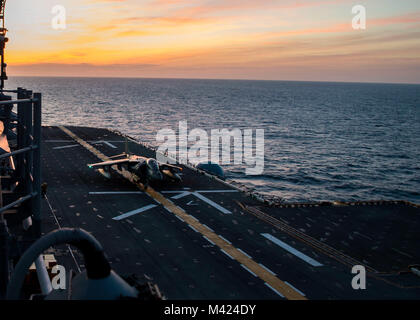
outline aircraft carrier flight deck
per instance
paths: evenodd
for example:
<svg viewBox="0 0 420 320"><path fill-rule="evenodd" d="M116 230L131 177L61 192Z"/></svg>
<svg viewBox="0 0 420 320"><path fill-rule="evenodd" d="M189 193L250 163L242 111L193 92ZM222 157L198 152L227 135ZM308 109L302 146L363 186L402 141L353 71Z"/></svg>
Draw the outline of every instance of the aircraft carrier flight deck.
<svg viewBox="0 0 420 320"><path fill-rule="evenodd" d="M165 297L169 299L380 299L416 299L420 297L420 277L409 269L420 265L420 210L417 204L399 201L378 201L351 203L267 204L228 184L187 166L183 166L182 183L152 184L146 189L132 179L129 174L118 169L112 170L112 179L107 179L97 171L89 168L86 164L104 161L124 151L126 139L123 135L104 129L77 127L42 127L42 181L48 184L46 196L42 201L42 233L46 234L54 229L68 227L82 228L92 234L101 243L113 269L120 275L133 275L156 283ZM63 246L53 252L58 262L73 270L80 271L84 269L83 259L77 250ZM354 265L363 265L367 271L366 290L355 290L352 286ZM142 144L130 141L130 152L143 156L155 157L154 151Z"/></svg>

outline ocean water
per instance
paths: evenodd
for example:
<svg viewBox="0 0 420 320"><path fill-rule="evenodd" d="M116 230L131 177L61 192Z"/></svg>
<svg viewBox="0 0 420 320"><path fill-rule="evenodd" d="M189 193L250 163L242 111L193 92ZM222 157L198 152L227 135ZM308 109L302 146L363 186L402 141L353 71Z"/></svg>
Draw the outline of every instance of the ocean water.
<svg viewBox="0 0 420 320"><path fill-rule="evenodd" d="M210 80L148 79L42 78L12 78L7 83L7 89L14 89L19 86L43 93L43 121L46 126L60 124L99 127L115 129L156 146L156 132L164 127L177 130L179 121L188 121L189 129L198 128L207 130L223 128L265 129L265 166L263 174L258 176L246 176L244 164L224 166L229 179L245 184L263 194L280 197L286 201L298 202L309 201L347 201L381 199L401 199L420 203L420 85L333 83L264 81Z"/></svg>

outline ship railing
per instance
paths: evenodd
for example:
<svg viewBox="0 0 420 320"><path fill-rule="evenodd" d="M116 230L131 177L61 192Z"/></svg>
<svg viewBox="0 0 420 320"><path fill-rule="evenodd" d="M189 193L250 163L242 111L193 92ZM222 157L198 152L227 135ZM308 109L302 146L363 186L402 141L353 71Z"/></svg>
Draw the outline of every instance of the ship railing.
<svg viewBox="0 0 420 320"><path fill-rule="evenodd" d="M1 93L15 93L18 98L0 101L0 109L3 109L3 115L4 133L7 135L11 128L16 128L16 145L15 149L0 155L0 159L11 159L16 158L16 167L14 172L14 176L23 186L23 195L13 202L6 204L1 203L0 210L0 216L10 209L17 206L27 203L25 210L30 217L32 214L33 226L38 230L34 233L40 235L41 210L41 120L42 94L19 88L16 90L1 90ZM18 107L14 118L12 112L14 106Z"/></svg>
<svg viewBox="0 0 420 320"><path fill-rule="evenodd" d="M10 269L10 259L16 259L17 255L9 257L11 252L9 247L13 239L17 239L16 235L12 238L8 226L8 216L17 214L16 219L11 219L12 225L21 220L25 230L30 227L31 232L23 237L31 241L41 236L41 119L42 95L22 88L15 90L0 90L0 119L3 127L0 133L1 142L0 169L0 300L4 297L9 279ZM15 233L21 230L14 228Z"/></svg>

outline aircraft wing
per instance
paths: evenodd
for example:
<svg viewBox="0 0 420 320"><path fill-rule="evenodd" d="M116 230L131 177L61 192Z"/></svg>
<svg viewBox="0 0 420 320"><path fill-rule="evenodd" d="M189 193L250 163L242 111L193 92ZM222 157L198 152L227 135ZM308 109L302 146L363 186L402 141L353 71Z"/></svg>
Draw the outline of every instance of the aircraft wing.
<svg viewBox="0 0 420 320"><path fill-rule="evenodd" d="M159 164L160 169L163 170L172 170L170 171L174 170L180 171L184 170L180 167L169 164Z"/></svg>

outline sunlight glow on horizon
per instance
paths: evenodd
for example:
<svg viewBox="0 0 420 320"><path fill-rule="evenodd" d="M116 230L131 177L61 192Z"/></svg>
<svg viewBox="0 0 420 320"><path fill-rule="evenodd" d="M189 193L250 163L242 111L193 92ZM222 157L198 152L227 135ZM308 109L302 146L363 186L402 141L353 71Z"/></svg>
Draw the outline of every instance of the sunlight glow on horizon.
<svg viewBox="0 0 420 320"><path fill-rule="evenodd" d="M8 0L6 6L6 25L10 41L7 46L6 59L10 76L67 76L212 78L286 80L356 81L420 83L420 5L418 0L400 0L397 5L393 0L303 0L299 1L281 0L194 0L60 0L67 11L67 30L54 30L51 26L51 8L57 4L56 0L44 0L32 6L30 0ZM365 5L368 14L366 30L353 30L351 26L352 15L351 8L356 4Z"/></svg>

